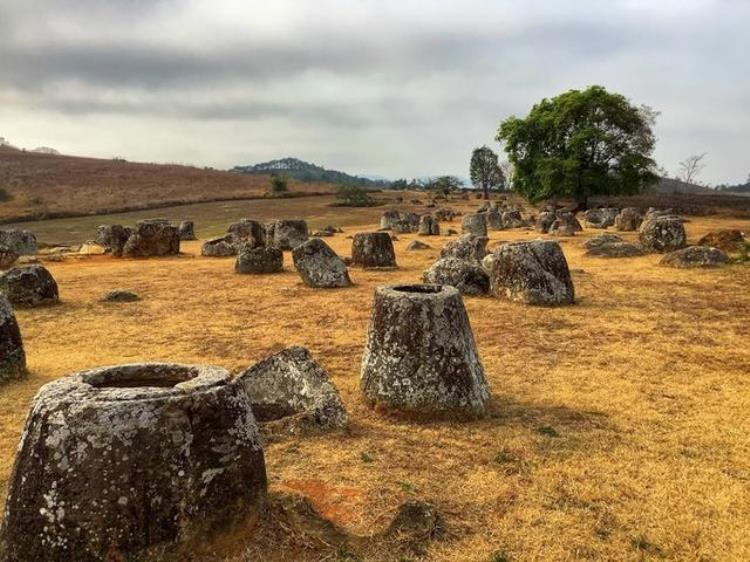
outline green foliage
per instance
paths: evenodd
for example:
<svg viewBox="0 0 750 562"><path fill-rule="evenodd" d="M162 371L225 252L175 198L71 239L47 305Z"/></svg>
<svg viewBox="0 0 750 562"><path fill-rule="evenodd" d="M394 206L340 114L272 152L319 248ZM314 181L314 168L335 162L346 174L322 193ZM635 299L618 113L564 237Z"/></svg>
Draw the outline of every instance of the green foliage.
<svg viewBox="0 0 750 562"><path fill-rule="evenodd" d="M474 186L483 190L485 200L489 198L489 191L492 189L503 189L505 185L505 176L498 163L498 157L487 145L473 149L470 165L470 177Z"/></svg>
<svg viewBox="0 0 750 562"><path fill-rule="evenodd" d="M272 193L284 193L288 191L288 182L286 176L273 174L270 180L271 188Z"/></svg>
<svg viewBox="0 0 750 562"><path fill-rule="evenodd" d="M493 562L510 562L510 557L503 551L495 551L491 556L490 561Z"/></svg>
<svg viewBox="0 0 750 562"><path fill-rule="evenodd" d="M534 203L549 198L573 198L585 206L589 196L635 194L657 181L656 165L652 157L655 141L651 127L655 120L656 113L646 106L634 107L623 95L607 92L602 86L592 86L583 91L571 90L551 99L544 99L533 107L526 118L510 117L501 124L496 139L502 143L514 168L514 189Z"/></svg>
<svg viewBox="0 0 750 562"><path fill-rule="evenodd" d="M358 185L350 184L344 184L338 188L336 196L344 206L357 207L365 207L374 205L375 202L365 188Z"/></svg>
<svg viewBox="0 0 750 562"><path fill-rule="evenodd" d="M374 460L372 456L366 452L362 452L360 456L361 459L363 463L368 464L369 464L375 461Z"/></svg>
<svg viewBox="0 0 750 562"><path fill-rule="evenodd" d="M408 188L409 184L407 180L402 178L394 181L390 184L389 188L396 190L404 190Z"/></svg>
<svg viewBox="0 0 750 562"><path fill-rule="evenodd" d="M431 181L430 188L442 194L447 195L452 192L460 189L462 185L461 181L456 176L441 176Z"/></svg>
<svg viewBox="0 0 750 562"><path fill-rule="evenodd" d="M739 251L738 255L734 259L735 263L747 263L750 258L750 244L746 241L743 240L739 245Z"/></svg>

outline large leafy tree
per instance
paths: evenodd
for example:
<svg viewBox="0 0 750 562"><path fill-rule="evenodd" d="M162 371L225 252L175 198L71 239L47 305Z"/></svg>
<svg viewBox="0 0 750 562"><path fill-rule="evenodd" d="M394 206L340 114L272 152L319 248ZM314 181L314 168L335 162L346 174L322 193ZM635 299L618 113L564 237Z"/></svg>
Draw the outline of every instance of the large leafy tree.
<svg viewBox="0 0 750 562"><path fill-rule="evenodd" d="M586 208L588 198L593 195L633 194L658 181L652 156L655 138L651 128L655 120L656 113L646 106L636 107L620 94L609 92L601 86L592 86L583 91L571 90L551 99L544 99L535 105L526 118L510 117L501 124L496 139L503 144L514 167L514 189L533 202L551 198L574 198L580 208Z"/></svg>
<svg viewBox="0 0 750 562"><path fill-rule="evenodd" d="M504 187L505 183L505 177L498 163L498 156L488 146L482 146L473 150L470 165L470 177L474 186L483 190L485 200L489 198L489 193L490 189L500 189Z"/></svg>

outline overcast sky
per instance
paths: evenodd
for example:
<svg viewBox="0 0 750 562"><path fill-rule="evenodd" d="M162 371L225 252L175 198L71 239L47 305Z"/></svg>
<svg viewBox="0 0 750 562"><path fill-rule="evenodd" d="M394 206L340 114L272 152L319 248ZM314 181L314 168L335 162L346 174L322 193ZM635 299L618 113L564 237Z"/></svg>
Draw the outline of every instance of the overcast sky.
<svg viewBox="0 0 750 562"><path fill-rule="evenodd" d="M291 155L332 168L391 177L444 174L467 175L471 148L486 143L499 150L494 138L499 121L512 114L525 115L536 100L597 83L660 111L656 160L674 175L679 161L690 154L708 152L704 180L714 183L744 181L750 171L750 0L431 0L0 0L0 135L27 149L44 144L72 154L229 167Z"/></svg>

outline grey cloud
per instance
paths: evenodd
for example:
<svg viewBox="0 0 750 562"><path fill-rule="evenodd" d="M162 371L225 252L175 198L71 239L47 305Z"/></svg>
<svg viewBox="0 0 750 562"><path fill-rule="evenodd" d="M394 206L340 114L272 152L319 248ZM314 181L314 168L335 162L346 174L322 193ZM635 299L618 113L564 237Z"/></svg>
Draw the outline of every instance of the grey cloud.
<svg viewBox="0 0 750 562"><path fill-rule="evenodd" d="M91 116L125 130L139 130L154 118L173 127L176 137L187 127L204 127L216 135L223 128L242 126L249 140L273 137L277 156L287 154L291 148L333 158L338 165L360 166L387 175L447 172L465 174L465 161L472 146L491 142L499 120L511 113L524 113L538 98L598 82L661 110L659 157L670 170L685 153L707 151L715 158L708 172L714 181L732 181L745 175L743 156L750 148L736 133L749 128L750 78L743 55L750 47L742 22L750 19L750 6L739 0L639 3L630 1L560 3L556 0L536 0L524 6L509 2L470 0L428 3L365 0L356 2L278 0L273 5L235 0L215 0L212 4L191 0L6 0L0 8L0 97L12 110L1 135L36 138L36 115L47 114L71 118L83 138ZM303 126L314 140L304 146L296 133ZM407 147L409 153L387 149L373 150L376 146ZM722 137L718 123L736 125ZM230 165L235 162L219 158L209 164ZM186 146L185 155L200 149Z"/></svg>

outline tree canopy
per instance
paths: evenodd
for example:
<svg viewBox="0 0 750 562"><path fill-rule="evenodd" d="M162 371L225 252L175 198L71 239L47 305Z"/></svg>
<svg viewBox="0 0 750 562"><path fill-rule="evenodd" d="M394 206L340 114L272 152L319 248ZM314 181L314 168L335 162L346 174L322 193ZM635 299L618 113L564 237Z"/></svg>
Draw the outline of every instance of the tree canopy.
<svg viewBox="0 0 750 562"><path fill-rule="evenodd" d="M505 183L505 179L504 174L498 163L498 156L488 146L482 146L473 150L470 165L470 177L474 186L483 190L485 200L489 198L489 193L490 189L500 189L504 187Z"/></svg>
<svg viewBox="0 0 750 562"><path fill-rule="evenodd" d="M551 99L546 98L535 104L526 118L510 117L501 124L496 139L503 144L514 169L514 189L533 202L551 198L573 198L584 208L590 195L635 194L658 180L652 155L656 139L651 129L657 114L646 106L636 107L620 94L609 92L601 86L591 86L584 91L571 90Z"/></svg>

